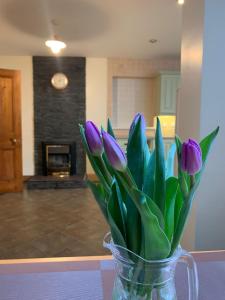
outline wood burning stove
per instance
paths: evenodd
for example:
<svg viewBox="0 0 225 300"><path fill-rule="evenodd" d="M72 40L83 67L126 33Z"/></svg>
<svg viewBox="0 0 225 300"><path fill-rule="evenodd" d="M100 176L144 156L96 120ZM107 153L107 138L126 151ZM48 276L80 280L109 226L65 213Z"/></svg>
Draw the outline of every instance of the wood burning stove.
<svg viewBox="0 0 225 300"><path fill-rule="evenodd" d="M76 144L74 143L60 143L60 144L52 142L43 142L42 145L43 170L43 175L50 176L57 176L61 177L75 175L76 173Z"/></svg>

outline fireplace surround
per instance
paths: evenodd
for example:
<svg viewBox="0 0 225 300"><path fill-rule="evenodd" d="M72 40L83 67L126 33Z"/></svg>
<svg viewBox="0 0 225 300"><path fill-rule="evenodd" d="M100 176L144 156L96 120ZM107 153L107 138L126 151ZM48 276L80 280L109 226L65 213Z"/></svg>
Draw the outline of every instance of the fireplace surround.
<svg viewBox="0 0 225 300"><path fill-rule="evenodd" d="M33 56L33 73L34 95L34 129L35 137L34 146L35 168L35 176L41 176L52 175L55 170L46 171L46 155L42 145L49 144L50 151L72 151L72 153L50 153L50 162L56 164L62 163L63 157L65 164L70 158L71 170L64 170L72 176L77 176L84 177L86 170L86 158L82 144L78 124L84 124L86 112L85 103L85 65L86 61L84 57L55 57ZM58 90L53 87L51 83L52 76L58 72L62 72L68 77L69 83L66 88L62 90ZM53 148L51 144L62 145L62 147L57 147Z"/></svg>
<svg viewBox="0 0 225 300"><path fill-rule="evenodd" d="M86 186L84 180L86 169L86 156L82 144L78 124L84 124L86 119L85 90L85 71L86 59L83 57L65 57L33 56L33 77L34 99L34 146L35 174L27 181L27 189L72 188L80 188ZM68 84L64 89L60 90L54 88L51 83L52 76L57 72L64 73L68 78Z"/></svg>

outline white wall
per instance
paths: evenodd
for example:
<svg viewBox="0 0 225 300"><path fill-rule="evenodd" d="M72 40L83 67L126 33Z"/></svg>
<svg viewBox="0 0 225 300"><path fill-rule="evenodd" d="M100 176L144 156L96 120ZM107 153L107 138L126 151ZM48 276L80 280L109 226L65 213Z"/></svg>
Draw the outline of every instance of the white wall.
<svg viewBox="0 0 225 300"><path fill-rule="evenodd" d="M22 148L23 170L23 175L34 175L34 139L33 104L33 81L32 60L32 56L0 56L0 68L5 69L12 69L21 71L21 89L22 121Z"/></svg>
<svg viewBox="0 0 225 300"><path fill-rule="evenodd" d="M204 0L188 0L183 7L182 45L181 50L181 86L179 94L179 99L177 107L177 132L181 139L185 140L189 137L199 140L200 136L200 126L201 86L202 64L202 53L203 25L204 15L203 8ZM196 205L194 204L182 241L182 246L188 250L195 250L196 221ZM195 203L199 200L196 194Z"/></svg>
<svg viewBox="0 0 225 300"><path fill-rule="evenodd" d="M94 121L95 124L99 126L103 125L105 128L107 123L107 87L108 83L107 78L107 58L87 58L86 61L86 119ZM92 169L88 160L87 161L87 173L93 173Z"/></svg>
<svg viewBox="0 0 225 300"><path fill-rule="evenodd" d="M225 162L224 160L225 150L225 81L224 77L225 71L225 62L224 58L225 50L225 34L224 36L225 20L224 16L225 8L225 1L217 1L205 0L205 16L204 27L203 50L202 79L202 90L200 124L200 135L204 136L218 125L220 126L220 132L213 146L199 192L199 204L197 212L196 241L196 248L209 250L214 249L225 249L225 237L224 233L225 223Z"/></svg>
<svg viewBox="0 0 225 300"><path fill-rule="evenodd" d="M204 250L225 249L225 238L224 234L225 222L225 165L224 161L225 145L225 92L224 85L225 63L224 59L225 47L225 39L224 35L225 21L224 15L225 7L225 1L197 0L188 0L183 7L183 24L182 47L181 76L182 74L181 97L179 105L178 132L182 138L193 137L200 139L205 136L219 125L220 127L220 132L213 146L197 193L195 199L195 206L185 233L183 243L184 247L188 249Z"/></svg>

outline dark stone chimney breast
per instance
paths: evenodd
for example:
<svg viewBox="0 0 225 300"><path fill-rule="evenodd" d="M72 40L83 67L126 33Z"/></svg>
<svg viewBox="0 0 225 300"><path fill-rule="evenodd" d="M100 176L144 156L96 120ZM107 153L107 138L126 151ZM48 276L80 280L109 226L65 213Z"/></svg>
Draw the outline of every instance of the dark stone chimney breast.
<svg viewBox="0 0 225 300"><path fill-rule="evenodd" d="M43 157L42 144L53 140L55 144L76 143L76 174L84 176L86 169L86 160L80 137L78 123L85 123L85 58L81 57L53 57L35 56L33 59L33 75L34 97L35 152L35 175L43 175ZM61 90L58 90L52 86L51 81L52 76L57 72L64 73L67 77L69 81L67 87Z"/></svg>

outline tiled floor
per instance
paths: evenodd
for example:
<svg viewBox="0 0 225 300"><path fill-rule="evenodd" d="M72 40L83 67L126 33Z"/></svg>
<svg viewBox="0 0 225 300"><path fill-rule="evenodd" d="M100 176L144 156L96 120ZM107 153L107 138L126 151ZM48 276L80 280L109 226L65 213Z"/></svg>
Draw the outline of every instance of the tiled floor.
<svg viewBox="0 0 225 300"><path fill-rule="evenodd" d="M102 247L102 241L105 234L108 230L107 224L103 218L97 205L91 193L88 189L69 189L61 190L26 190L22 193L8 194L4 194L0 195L0 259L44 257L86 256L87 255L101 255L109 253Z"/></svg>

